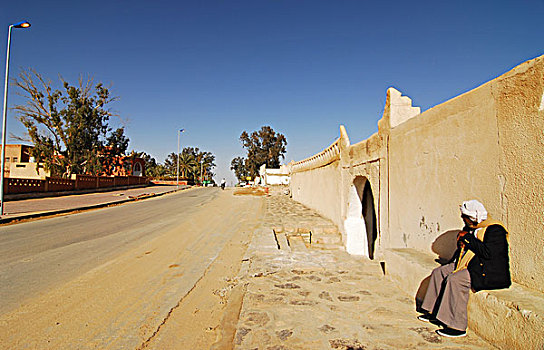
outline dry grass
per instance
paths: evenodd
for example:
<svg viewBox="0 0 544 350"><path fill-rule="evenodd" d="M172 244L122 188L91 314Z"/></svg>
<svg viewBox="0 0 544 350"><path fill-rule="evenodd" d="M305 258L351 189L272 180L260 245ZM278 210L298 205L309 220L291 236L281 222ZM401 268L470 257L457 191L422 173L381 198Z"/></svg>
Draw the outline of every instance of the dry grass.
<svg viewBox="0 0 544 350"><path fill-rule="evenodd" d="M256 188L250 187L245 187L243 188L239 188L234 191L234 195L248 195L261 196L265 196L266 194L265 189L260 187Z"/></svg>

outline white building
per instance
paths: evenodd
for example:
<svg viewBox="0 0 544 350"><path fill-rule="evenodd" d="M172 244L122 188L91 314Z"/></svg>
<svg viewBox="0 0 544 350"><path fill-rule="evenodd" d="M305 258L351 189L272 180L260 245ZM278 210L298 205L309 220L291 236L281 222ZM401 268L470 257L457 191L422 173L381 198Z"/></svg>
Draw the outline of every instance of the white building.
<svg viewBox="0 0 544 350"><path fill-rule="evenodd" d="M266 168L265 163L260 167L259 172L261 179L261 184L266 186L267 185L288 185L290 181L289 169L287 165L281 165L279 169L274 169Z"/></svg>

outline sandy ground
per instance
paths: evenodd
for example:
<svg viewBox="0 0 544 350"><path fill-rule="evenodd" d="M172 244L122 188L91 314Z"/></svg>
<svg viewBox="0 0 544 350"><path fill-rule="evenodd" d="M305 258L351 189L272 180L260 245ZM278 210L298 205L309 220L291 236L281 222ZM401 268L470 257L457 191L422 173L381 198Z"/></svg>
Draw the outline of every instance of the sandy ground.
<svg viewBox="0 0 544 350"><path fill-rule="evenodd" d="M259 219L262 213L262 202L258 202L255 214L240 219L240 227L234 231L230 240L225 246L192 291L172 311L168 319L154 336L143 344L142 349L211 349L231 349L241 308L244 291L244 286L239 283L238 275L240 270L244 255L252 238L253 232L260 224ZM245 197L244 201L253 202L257 200Z"/></svg>
<svg viewBox="0 0 544 350"><path fill-rule="evenodd" d="M0 317L0 343L4 349L208 349L214 344L216 348L228 348L232 342L241 302L239 295L241 286L235 282L247 245L251 240L253 229L259 224L263 211L263 198L251 196L233 196L231 191L224 191L214 200L202 206L201 210L187 217L175 228L82 275L59 288L27 301L24 305ZM233 301L228 304L224 301L231 296Z"/></svg>

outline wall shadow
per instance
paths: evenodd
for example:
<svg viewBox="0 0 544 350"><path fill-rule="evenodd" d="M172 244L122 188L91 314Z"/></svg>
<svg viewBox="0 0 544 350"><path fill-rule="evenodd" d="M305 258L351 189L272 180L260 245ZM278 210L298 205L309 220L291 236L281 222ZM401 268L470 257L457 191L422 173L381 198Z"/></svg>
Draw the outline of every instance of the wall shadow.
<svg viewBox="0 0 544 350"><path fill-rule="evenodd" d="M462 230L449 230L437 237L433 243L431 247L432 251L438 255L437 261L442 265L446 264L453 256L457 248L457 234Z"/></svg>
<svg viewBox="0 0 544 350"><path fill-rule="evenodd" d="M419 312L424 313L424 310L420 309L423 302L424 297L428 287L430 279L430 274L424 279L423 279L416 293L415 298L416 311Z"/></svg>
<svg viewBox="0 0 544 350"><path fill-rule="evenodd" d="M451 259L457 248L457 235L461 230L450 230L443 233L437 237L434 241L431 246L431 250L438 255L438 258L434 260L441 265L447 264ZM429 284L431 271L429 271L429 275L421 281L421 282L415 296L416 311L423 312L421 305Z"/></svg>

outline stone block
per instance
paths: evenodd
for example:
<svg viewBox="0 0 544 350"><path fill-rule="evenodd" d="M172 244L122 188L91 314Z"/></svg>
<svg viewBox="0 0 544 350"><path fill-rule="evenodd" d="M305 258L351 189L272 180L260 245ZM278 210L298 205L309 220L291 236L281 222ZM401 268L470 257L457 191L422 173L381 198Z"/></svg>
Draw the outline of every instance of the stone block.
<svg viewBox="0 0 544 350"><path fill-rule="evenodd" d="M323 233L326 234L338 234L338 232L339 232L337 227L333 225L326 225L328 226L323 226Z"/></svg>
<svg viewBox="0 0 544 350"><path fill-rule="evenodd" d="M291 249L295 251L305 251L307 250L306 246L303 241L302 237L299 235L291 235L287 237L290 244Z"/></svg>
<svg viewBox="0 0 544 350"><path fill-rule="evenodd" d="M276 226L274 227L273 228L274 232L279 233L283 233L285 231L283 226Z"/></svg>
<svg viewBox="0 0 544 350"><path fill-rule="evenodd" d="M284 232L289 233L294 233L296 230L296 228L292 225L284 225Z"/></svg>
<svg viewBox="0 0 544 350"><path fill-rule="evenodd" d="M310 231L311 231L309 227L307 227L301 226L303 227L298 227L296 231L296 233L302 234L303 233L310 233Z"/></svg>
<svg viewBox="0 0 544 350"><path fill-rule="evenodd" d="M276 239L279 245L281 250L291 251L286 235L283 233L276 233Z"/></svg>
<svg viewBox="0 0 544 350"><path fill-rule="evenodd" d="M313 226L311 230L312 232L312 234L317 235L323 235L324 232L323 227L319 226Z"/></svg>
<svg viewBox="0 0 544 350"><path fill-rule="evenodd" d="M316 235L312 236L312 241L316 243L323 244L337 244L341 245L342 244L341 237L338 235L327 235L319 236Z"/></svg>

